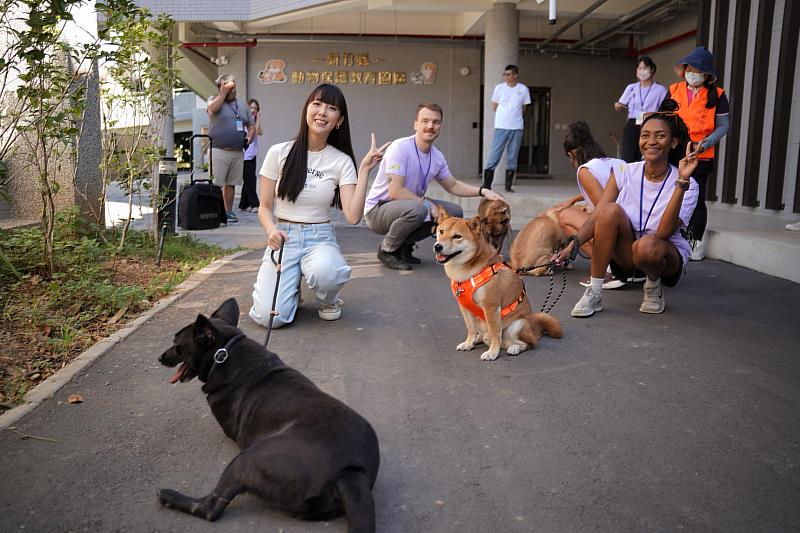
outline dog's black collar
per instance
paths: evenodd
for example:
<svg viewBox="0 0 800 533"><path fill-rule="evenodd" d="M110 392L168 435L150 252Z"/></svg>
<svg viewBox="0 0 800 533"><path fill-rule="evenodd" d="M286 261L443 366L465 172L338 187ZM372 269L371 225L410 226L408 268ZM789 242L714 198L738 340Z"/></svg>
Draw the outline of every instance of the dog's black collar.
<svg viewBox="0 0 800 533"><path fill-rule="evenodd" d="M231 347L239 340L247 336L241 332L229 339L225 345L214 353L212 365L206 377L206 382L210 378L211 374L216 366L223 363L227 360Z"/></svg>

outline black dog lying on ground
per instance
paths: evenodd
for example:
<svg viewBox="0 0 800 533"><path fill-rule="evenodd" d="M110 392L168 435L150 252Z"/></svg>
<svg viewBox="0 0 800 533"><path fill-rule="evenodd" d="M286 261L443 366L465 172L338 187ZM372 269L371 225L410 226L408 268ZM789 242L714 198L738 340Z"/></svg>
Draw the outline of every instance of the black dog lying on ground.
<svg viewBox="0 0 800 533"><path fill-rule="evenodd" d="M238 328L239 308L234 299L228 299L209 319L200 314L195 323L183 328L174 338L174 345L160 356L160 362L169 367L180 366L170 382L186 382L197 377L206 384L202 387L214 415L227 436L236 441L242 451L226 468L213 492L202 498L193 498L166 488L159 492L159 500L163 505L212 521L217 520L234 496L245 491L256 494L274 507L295 517L308 520L328 520L345 513L349 532L372 532L375 528L374 504L371 491L379 470L379 448L375 431L365 419L341 402L323 392L298 371L287 366L273 353L257 342L247 338Z"/></svg>

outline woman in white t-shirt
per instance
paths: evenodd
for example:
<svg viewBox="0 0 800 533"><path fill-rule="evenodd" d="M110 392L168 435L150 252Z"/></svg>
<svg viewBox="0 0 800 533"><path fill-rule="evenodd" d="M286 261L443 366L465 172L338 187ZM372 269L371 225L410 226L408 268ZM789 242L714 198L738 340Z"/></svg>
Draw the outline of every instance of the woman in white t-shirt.
<svg viewBox="0 0 800 533"><path fill-rule="evenodd" d="M692 249L680 231L690 219L698 198L698 186L691 176L698 162L685 125L674 111L677 106L674 101L667 100L664 107L671 111L646 116L643 121L639 144L644 161L625 165L622 175L612 174L594 213L572 238L579 244L594 238L590 285L571 312L572 316L587 317L602 310L602 286L608 265L619 279L634 277L637 271L645 274L644 297L639 310L644 313L662 313L665 308L663 286L676 286ZM562 261L568 256L576 242L571 242L555 259ZM677 169L670 161L678 163ZM686 155L678 161L681 153Z"/></svg>
<svg viewBox="0 0 800 533"><path fill-rule="evenodd" d="M260 196L259 219L268 237L267 246L253 291L253 305L248 315L256 322L264 326L268 324L277 275L276 269L271 260L271 250L278 250L284 241L280 283L273 327L280 327L294 320L299 301L299 285L302 275L317 298L320 319L335 320L341 318L343 301L337 297L342 288L350 279L351 270L341 253L330 218L330 206L340 207L347 222L358 224L363 215L369 173L380 161L389 143L377 149L373 133L371 148L361 162L357 173L351 142L346 101L340 89L333 85L321 84L312 91L303 108L299 133L294 140L274 145L269 150L260 171Z"/></svg>

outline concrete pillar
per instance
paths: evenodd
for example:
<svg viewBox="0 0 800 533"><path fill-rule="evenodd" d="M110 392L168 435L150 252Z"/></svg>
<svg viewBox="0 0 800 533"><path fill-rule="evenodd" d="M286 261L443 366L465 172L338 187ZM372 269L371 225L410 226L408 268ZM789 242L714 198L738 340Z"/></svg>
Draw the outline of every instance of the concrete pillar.
<svg viewBox="0 0 800 533"><path fill-rule="evenodd" d="M503 69L510 64L518 64L519 42L519 21L517 8L515 3L496 3L491 10L487 11L484 58L484 115L482 167L485 167L490 151L494 127L494 113L492 106L491 98L494 87L499 83L503 82ZM503 184L503 176L506 166L504 157L495 170L495 184Z"/></svg>

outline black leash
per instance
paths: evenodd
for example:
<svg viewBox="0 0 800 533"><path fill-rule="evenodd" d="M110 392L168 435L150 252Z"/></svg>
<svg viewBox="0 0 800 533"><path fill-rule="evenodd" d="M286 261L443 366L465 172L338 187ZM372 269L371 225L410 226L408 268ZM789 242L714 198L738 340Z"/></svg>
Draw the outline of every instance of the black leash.
<svg viewBox="0 0 800 533"><path fill-rule="evenodd" d="M266 336L264 342L264 346L266 347L270 339L274 317L279 314L276 310L276 305L280 279L282 270L282 258L285 242L283 238L281 238L281 243L278 253L279 251L277 262L275 259L275 250L272 250L270 256L273 263L277 271L276 275L275 290L273 297L267 328Z"/></svg>
<svg viewBox="0 0 800 533"><path fill-rule="evenodd" d="M574 262L579 250L579 242L577 236L573 235L563 241L559 249L562 250L568 246L571 241L575 243L569 255L563 263L556 263L556 261L550 261L547 263L519 268L514 271L518 274L523 274L541 268L547 268L549 275L549 287L540 312L549 313L554 307L560 299L564 292L567 284L567 278L566 267L569 263ZM552 295L554 288L554 274L556 266L562 266L562 283L558 294L552 302L548 305L549 300Z"/></svg>

